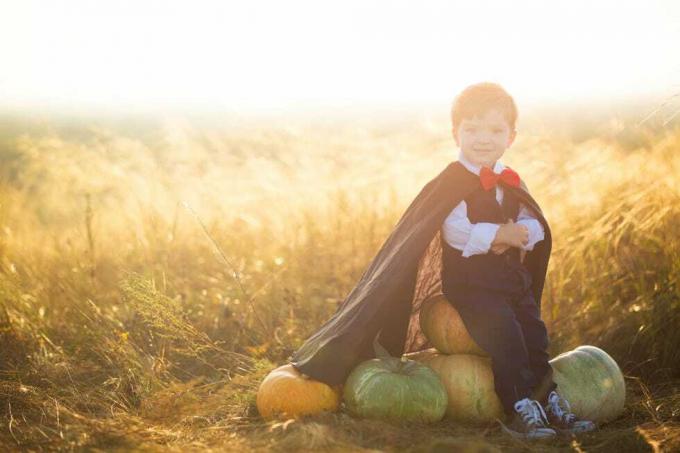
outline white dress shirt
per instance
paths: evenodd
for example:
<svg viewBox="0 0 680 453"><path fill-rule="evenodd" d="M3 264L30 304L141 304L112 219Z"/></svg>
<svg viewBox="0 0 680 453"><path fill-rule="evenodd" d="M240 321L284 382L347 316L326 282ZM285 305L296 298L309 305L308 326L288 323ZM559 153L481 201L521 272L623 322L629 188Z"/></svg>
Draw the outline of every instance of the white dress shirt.
<svg viewBox="0 0 680 453"><path fill-rule="evenodd" d="M501 224L481 222L472 224L467 217L467 203L463 200L449 213L442 226L442 232L444 240L453 247L462 251L462 256L467 257L477 254L487 254ZM544 238L544 229L538 220L532 216L525 206L520 203L520 208L516 223L525 225L528 230L528 243L522 248L527 251L532 250L535 244ZM480 175L481 167L473 164L464 157L461 151L458 159L470 172ZM496 199L500 205L503 199L503 190L499 182L496 186ZM499 175L505 167L500 161L496 161L493 171Z"/></svg>

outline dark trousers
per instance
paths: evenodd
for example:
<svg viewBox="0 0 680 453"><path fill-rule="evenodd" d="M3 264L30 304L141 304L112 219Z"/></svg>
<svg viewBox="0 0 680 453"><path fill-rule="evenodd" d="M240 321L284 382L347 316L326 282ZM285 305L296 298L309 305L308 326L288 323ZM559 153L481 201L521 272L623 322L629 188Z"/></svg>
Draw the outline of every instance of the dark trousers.
<svg viewBox="0 0 680 453"><path fill-rule="evenodd" d="M540 316L540 311L535 302L530 287L530 275L523 269L515 269L525 273L521 278L526 283L519 288L515 285L504 290L473 284L469 281L464 284L448 285L445 295L457 310L470 334L479 346L488 353L492 360L495 390L501 400L505 413L509 415L514 414L514 402L527 397L538 400L545 406L548 393L558 387L552 380L552 369L549 363L547 330Z"/></svg>

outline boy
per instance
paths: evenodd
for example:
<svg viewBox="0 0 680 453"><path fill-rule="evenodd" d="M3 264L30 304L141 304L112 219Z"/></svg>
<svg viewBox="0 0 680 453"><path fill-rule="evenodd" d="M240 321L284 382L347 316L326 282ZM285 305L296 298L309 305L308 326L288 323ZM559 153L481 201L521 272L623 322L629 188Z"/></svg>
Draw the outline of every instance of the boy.
<svg viewBox="0 0 680 453"><path fill-rule="evenodd" d="M508 415L516 414L507 430L513 435L525 438L554 437L555 431L547 426L546 416L555 427L572 433L592 429L593 423L576 420L555 391L549 394L546 413L531 394L541 395L555 389L547 359L547 334L540 317L540 302L551 249L551 232L539 206L515 172L502 166L498 160L512 143L517 112L511 97L496 84L478 84L467 89L458 97L453 109L454 137L461 148L461 160L453 162L425 185L408 207L358 281L332 316L295 351L289 361L300 373L333 386L343 384L349 374L360 362L374 357L373 344L377 337L381 345L394 356L426 349L430 344L420 328L419 313L422 302L443 292L457 308L472 336L491 355L497 391Z"/></svg>
<svg viewBox="0 0 680 453"><path fill-rule="evenodd" d="M502 429L514 437L531 439L554 437L557 430L568 433L586 432L595 428L592 422L578 419L568 411L568 403L555 392L556 384L552 381L549 361L547 332L531 289L531 274L523 263L525 254L544 238L544 230L541 224L511 191L504 191L503 186L519 186L519 176L499 161L515 139L517 111L513 98L498 84L480 83L466 88L455 100L451 111L454 140L460 149L459 162L470 172L480 177L481 187L469 195L452 210L442 224L442 291L458 311L472 337L491 357L496 391L511 422L507 426L501 423ZM532 394L548 393L544 409Z"/></svg>

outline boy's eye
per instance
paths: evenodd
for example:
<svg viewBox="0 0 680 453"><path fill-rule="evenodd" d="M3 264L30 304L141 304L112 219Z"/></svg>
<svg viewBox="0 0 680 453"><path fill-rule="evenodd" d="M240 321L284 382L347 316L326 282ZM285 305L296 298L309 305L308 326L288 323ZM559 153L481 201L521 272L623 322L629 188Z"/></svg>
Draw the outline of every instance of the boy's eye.
<svg viewBox="0 0 680 453"><path fill-rule="evenodd" d="M466 128L465 131L468 132L473 132L477 129L473 128Z"/></svg>
<svg viewBox="0 0 680 453"><path fill-rule="evenodd" d="M500 129L496 129L495 128L494 133L500 133L503 131Z"/></svg>

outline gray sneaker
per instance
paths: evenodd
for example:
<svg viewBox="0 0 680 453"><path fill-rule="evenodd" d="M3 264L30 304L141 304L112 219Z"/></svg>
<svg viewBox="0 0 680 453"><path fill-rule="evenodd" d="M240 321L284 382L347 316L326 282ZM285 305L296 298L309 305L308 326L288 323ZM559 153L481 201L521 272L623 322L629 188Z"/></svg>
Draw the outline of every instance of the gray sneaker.
<svg viewBox="0 0 680 453"><path fill-rule="evenodd" d="M594 422L587 420L581 420L574 414L570 412L570 408L567 400L559 395L556 391L552 391L548 397L548 404L546 405L545 412L550 425L554 428L561 434L575 434L593 431L596 427Z"/></svg>
<svg viewBox="0 0 680 453"><path fill-rule="evenodd" d="M514 438L525 439L546 439L556 437L556 431L548 427L547 417L542 407L538 401L525 398L514 403L514 408L517 413L512 420L507 426L498 420L503 430L508 434Z"/></svg>

